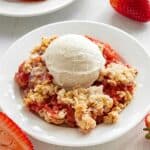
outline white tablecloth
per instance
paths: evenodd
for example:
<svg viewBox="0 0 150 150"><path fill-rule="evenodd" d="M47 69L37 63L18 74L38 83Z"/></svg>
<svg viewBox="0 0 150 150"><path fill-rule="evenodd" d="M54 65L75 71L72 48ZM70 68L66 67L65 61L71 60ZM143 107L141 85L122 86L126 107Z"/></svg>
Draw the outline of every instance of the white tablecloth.
<svg viewBox="0 0 150 150"><path fill-rule="evenodd" d="M76 19L77 20L91 20L106 23L120 28L131 34L138 40L142 43L146 50L150 52L150 23L143 24L131 20L121 16L115 12L113 10L110 6L108 0L76 0L73 4L60 11L50 14L36 17L24 18L15 18L0 16L0 58L11 44L17 39L24 34L39 26L59 21L70 20ZM108 149L117 150L150 150L150 142L144 138L144 133L142 130L144 124L142 121L137 127L131 130L125 135L112 142L101 145L91 147L87 148L73 148L61 147L47 144L43 143L31 138L35 147L35 150L76 150L74 149L83 150L110 150Z"/></svg>

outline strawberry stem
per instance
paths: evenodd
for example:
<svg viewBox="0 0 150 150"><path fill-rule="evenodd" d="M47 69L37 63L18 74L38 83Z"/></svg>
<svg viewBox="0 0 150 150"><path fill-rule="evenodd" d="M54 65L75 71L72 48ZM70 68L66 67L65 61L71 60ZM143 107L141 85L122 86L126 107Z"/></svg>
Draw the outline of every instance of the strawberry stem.
<svg viewBox="0 0 150 150"><path fill-rule="evenodd" d="M144 131L150 131L150 128L143 128Z"/></svg>
<svg viewBox="0 0 150 150"><path fill-rule="evenodd" d="M150 139L150 132L146 134L145 137L146 139Z"/></svg>

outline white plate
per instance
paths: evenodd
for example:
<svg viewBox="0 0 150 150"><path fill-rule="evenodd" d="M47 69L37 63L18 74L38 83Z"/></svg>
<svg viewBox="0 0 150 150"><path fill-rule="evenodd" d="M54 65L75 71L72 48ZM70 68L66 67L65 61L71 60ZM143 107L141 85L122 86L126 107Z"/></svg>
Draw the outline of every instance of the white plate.
<svg viewBox="0 0 150 150"><path fill-rule="evenodd" d="M122 135L139 123L143 118L150 108L149 98L150 82L150 70L149 72L150 65L150 61L149 57L141 45L132 37L126 33L114 27L105 24L93 22L79 21L72 21L68 22L63 22L47 25L37 29L27 34L14 43L9 49L3 57L0 63L0 105L3 111L7 113L22 129L35 138L48 143L67 146L86 146L100 144L107 142L116 138ZM135 97L131 103L120 115L120 120L116 124L112 125L99 125L90 133L86 135L81 134L77 129L69 128L65 127L61 127L49 124L44 121L28 111L23 105L19 90L15 83L13 79L15 73L19 65L23 60L27 58L31 49L40 42L42 36L49 36L53 34L63 35L68 33L87 34L96 37L102 40L111 44L113 48L117 49L120 54L131 64L137 68L139 72L137 80L138 86Z"/></svg>
<svg viewBox="0 0 150 150"><path fill-rule="evenodd" d="M46 0L34 2L25 2L17 0L0 0L0 15L13 16L20 17L35 16L39 15L53 12L62 8L72 3L75 0Z"/></svg>

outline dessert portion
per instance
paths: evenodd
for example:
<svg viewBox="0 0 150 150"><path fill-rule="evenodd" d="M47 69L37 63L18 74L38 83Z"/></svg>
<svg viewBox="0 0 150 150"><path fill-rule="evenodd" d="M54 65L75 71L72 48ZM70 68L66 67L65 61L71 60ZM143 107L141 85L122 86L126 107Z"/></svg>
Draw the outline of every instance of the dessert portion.
<svg viewBox="0 0 150 150"><path fill-rule="evenodd" d="M23 94L23 100L28 109L38 115L45 120L50 123L58 125L66 125L70 127L79 127L83 133L88 132L95 128L97 124L103 123L110 124L117 122L120 113L131 101L133 97L136 85L135 79L137 75L137 70L126 63L126 61L113 49L109 45L89 36L71 34L59 36L53 36L49 38L43 38L41 44L32 50L30 57L21 64L15 76L15 80L19 86Z"/></svg>

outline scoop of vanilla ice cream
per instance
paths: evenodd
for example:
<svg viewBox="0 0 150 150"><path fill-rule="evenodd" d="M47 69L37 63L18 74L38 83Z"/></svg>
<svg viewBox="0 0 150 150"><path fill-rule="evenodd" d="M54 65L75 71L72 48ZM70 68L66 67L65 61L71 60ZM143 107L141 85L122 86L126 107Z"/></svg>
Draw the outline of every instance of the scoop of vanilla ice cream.
<svg viewBox="0 0 150 150"><path fill-rule="evenodd" d="M104 64L105 64L105 60L103 56L101 51L98 46L83 36L74 34L66 34L68 35L61 36L53 41L49 46L46 51L43 57L45 61L49 71L52 75L55 83L65 88L83 87L87 87L89 86L98 78L100 69L103 68Z"/></svg>

